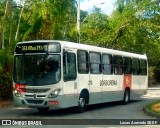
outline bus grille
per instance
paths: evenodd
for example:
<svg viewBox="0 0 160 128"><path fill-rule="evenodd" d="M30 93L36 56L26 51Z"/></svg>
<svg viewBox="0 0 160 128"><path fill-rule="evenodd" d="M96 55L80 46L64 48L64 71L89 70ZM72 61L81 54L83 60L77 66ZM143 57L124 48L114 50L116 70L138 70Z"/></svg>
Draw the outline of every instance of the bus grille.
<svg viewBox="0 0 160 128"><path fill-rule="evenodd" d="M43 102L43 100L28 100L26 101L30 104L42 104Z"/></svg>
<svg viewBox="0 0 160 128"><path fill-rule="evenodd" d="M26 88L25 92L28 93L45 93L50 90L50 88L40 89L32 89Z"/></svg>
<svg viewBox="0 0 160 128"><path fill-rule="evenodd" d="M35 95L30 95L26 94L25 97L30 98L45 98L47 96L45 95L36 95L36 97L33 96Z"/></svg>

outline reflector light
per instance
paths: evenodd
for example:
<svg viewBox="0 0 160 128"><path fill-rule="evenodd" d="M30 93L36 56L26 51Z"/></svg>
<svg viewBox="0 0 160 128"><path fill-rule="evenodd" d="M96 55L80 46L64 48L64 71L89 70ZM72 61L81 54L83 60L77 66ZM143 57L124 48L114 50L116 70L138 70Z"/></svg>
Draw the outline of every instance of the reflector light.
<svg viewBox="0 0 160 128"><path fill-rule="evenodd" d="M58 101L49 101L48 103L51 105L57 105L58 103Z"/></svg>

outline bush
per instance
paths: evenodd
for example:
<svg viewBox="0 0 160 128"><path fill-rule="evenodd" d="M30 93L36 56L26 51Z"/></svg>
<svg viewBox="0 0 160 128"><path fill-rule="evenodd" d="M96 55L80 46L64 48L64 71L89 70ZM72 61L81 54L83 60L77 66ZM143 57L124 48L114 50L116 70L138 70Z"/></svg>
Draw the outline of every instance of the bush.
<svg viewBox="0 0 160 128"><path fill-rule="evenodd" d="M13 54L12 56L9 52L8 53L6 49L2 50L0 50L0 100L7 100L12 98L12 72Z"/></svg>
<svg viewBox="0 0 160 128"><path fill-rule="evenodd" d="M148 67L148 83L150 87L151 85L155 84L155 80L156 81L154 77L154 72L156 68L157 67L153 67L152 66Z"/></svg>

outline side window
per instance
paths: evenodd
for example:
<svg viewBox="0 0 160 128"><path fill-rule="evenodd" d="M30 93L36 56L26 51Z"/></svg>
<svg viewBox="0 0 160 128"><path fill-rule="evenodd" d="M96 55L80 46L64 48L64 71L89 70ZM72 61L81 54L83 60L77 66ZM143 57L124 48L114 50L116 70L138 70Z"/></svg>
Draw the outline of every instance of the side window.
<svg viewBox="0 0 160 128"><path fill-rule="evenodd" d="M89 72L88 59L88 52L86 51L79 50L77 51L77 55L78 69L78 73L83 74L87 74Z"/></svg>
<svg viewBox="0 0 160 128"><path fill-rule="evenodd" d="M124 74L131 74L132 72L132 67L131 58L128 57L124 57L123 60L123 68Z"/></svg>
<svg viewBox="0 0 160 128"><path fill-rule="evenodd" d="M147 75L147 64L146 60L140 60L140 74L143 75Z"/></svg>
<svg viewBox="0 0 160 128"><path fill-rule="evenodd" d="M90 58L90 73L93 74L100 74L101 72L101 63L100 65L101 61L101 54L100 53L90 52L89 56Z"/></svg>
<svg viewBox="0 0 160 128"><path fill-rule="evenodd" d="M114 61L113 59L114 65L114 73L115 75L119 75L123 74L123 67L122 63L123 65L123 60L121 56L115 56L113 57Z"/></svg>
<svg viewBox="0 0 160 128"><path fill-rule="evenodd" d="M112 65L112 55L104 54L102 54L102 68L103 74L112 74L112 68L113 70Z"/></svg>
<svg viewBox="0 0 160 128"><path fill-rule="evenodd" d="M135 75L139 75L139 68L140 70L139 65L139 59L133 58L132 59L132 74Z"/></svg>
<svg viewBox="0 0 160 128"><path fill-rule="evenodd" d="M77 76L76 67L76 57L74 53L65 52L67 53L65 53L64 51L63 60L63 69L64 77L64 81L68 81L75 80Z"/></svg>

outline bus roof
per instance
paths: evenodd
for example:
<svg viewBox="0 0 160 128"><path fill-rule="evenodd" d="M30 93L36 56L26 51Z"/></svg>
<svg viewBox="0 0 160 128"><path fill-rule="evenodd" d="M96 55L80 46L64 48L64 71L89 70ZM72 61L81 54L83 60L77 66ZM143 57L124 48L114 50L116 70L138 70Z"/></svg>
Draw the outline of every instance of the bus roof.
<svg viewBox="0 0 160 128"><path fill-rule="evenodd" d="M81 43L69 42L69 41L53 40L34 40L32 41L26 41L17 43L17 44L30 43L39 43L43 42L50 43L56 42L60 43L62 48L71 49L76 49L89 51L98 52L110 54L115 55L119 55L127 57L138 58L143 59L147 59L147 57L145 53L144 55L133 53L123 51L117 50L106 48L101 47L97 46L94 46Z"/></svg>

